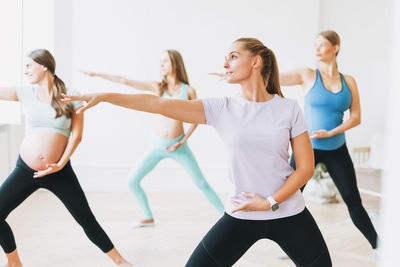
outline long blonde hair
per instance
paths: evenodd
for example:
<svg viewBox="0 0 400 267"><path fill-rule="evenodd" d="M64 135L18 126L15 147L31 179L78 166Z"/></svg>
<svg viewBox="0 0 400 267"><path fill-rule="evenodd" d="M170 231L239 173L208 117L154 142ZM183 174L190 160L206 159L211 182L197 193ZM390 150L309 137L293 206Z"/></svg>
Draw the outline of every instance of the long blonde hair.
<svg viewBox="0 0 400 267"><path fill-rule="evenodd" d="M66 88L64 82L55 74L55 70L56 66L55 59L49 51L45 49L38 49L29 53L28 56L30 58L35 62L47 68L48 71L53 75L54 79L54 85L52 88L52 95L51 106L55 109L56 113L55 118L61 117L64 113L67 118L72 118L73 112L73 107L71 103L65 103L61 101L62 97L62 94L66 94Z"/></svg>
<svg viewBox="0 0 400 267"><path fill-rule="evenodd" d="M182 83L190 84L188 78L184 64L183 59L180 53L176 50L170 49L172 50L166 50L167 53L171 62L171 66L172 72L176 73L176 79ZM166 91L168 87L168 83L167 76L165 75L162 80L159 86L159 96L162 96L165 91Z"/></svg>
<svg viewBox="0 0 400 267"><path fill-rule="evenodd" d="M263 66L261 70L261 74L264 79L264 84L265 82L267 92L271 94L277 94L283 98L283 95L280 88L279 77L279 72L277 62L273 51L266 47L262 42L255 38L240 38L233 42L236 43L241 43L244 49L248 50L254 57L258 55L262 58Z"/></svg>

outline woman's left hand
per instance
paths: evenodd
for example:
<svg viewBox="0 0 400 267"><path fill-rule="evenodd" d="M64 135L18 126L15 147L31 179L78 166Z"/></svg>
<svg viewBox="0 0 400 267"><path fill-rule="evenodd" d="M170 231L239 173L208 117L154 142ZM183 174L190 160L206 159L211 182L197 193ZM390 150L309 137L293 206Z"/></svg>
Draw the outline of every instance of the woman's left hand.
<svg viewBox="0 0 400 267"><path fill-rule="evenodd" d="M316 130L318 131L313 131L312 133L313 135L309 137L312 139L328 138L333 136L330 131L324 130Z"/></svg>
<svg viewBox="0 0 400 267"><path fill-rule="evenodd" d="M172 152L177 150L185 143L183 142L177 142L177 143L171 146L164 148L167 150L165 151Z"/></svg>
<svg viewBox="0 0 400 267"><path fill-rule="evenodd" d="M52 163L54 164L46 164L46 169L35 172L33 178L38 178L43 177L52 173L54 173L60 171L63 167L56 163Z"/></svg>
<svg viewBox="0 0 400 267"><path fill-rule="evenodd" d="M266 211L270 209L270 203L264 198L257 194L253 193L243 193L243 197L244 196L251 199L251 200L243 204L233 201L231 202L237 207L236 209L231 212L234 213L238 211Z"/></svg>

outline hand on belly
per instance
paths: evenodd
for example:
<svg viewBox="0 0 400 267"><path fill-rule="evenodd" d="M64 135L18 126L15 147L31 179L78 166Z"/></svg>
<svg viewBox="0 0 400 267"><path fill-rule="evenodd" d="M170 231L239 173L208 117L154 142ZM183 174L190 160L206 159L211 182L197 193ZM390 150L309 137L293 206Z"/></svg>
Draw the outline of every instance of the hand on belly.
<svg viewBox="0 0 400 267"><path fill-rule="evenodd" d="M23 161L32 169L36 171L41 172L45 170L49 171L49 168L52 168L52 173L59 170L58 166L54 166L54 164L57 164L64 152L68 141L67 137L54 132L44 131L35 131L34 133L30 133L26 135L20 149L20 155Z"/></svg>
<svg viewBox="0 0 400 267"><path fill-rule="evenodd" d="M53 164L48 164L44 165L47 167L45 169L36 171L34 174L33 178L38 178L43 177L52 173L54 173L60 171L63 167L56 163L51 163Z"/></svg>

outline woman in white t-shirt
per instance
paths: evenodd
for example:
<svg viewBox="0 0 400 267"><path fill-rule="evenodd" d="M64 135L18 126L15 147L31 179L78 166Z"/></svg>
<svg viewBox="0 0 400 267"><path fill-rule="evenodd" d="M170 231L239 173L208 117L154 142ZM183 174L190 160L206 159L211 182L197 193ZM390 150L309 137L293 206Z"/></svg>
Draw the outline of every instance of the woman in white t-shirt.
<svg viewBox="0 0 400 267"><path fill-rule="evenodd" d="M304 118L297 103L293 100L283 98L280 90L278 69L274 53L255 38L241 38L234 42L225 61L226 77L227 83L241 84L241 93L235 97L212 98L191 101L166 99L151 95L104 93L79 96L65 96L66 101L84 100L89 103L76 112L81 112L101 102L107 102L127 108L160 114L183 122L208 124L214 127L220 135L227 148L228 154L229 177L234 185L234 191L226 206L224 215L209 231L192 254L186 266L231 266L259 239L268 238L279 244L297 266L328 267L332 265L327 247L318 227L309 211L305 207L304 201L299 189L313 176L314 166L313 152ZM297 166L295 171L289 166L289 143L291 143Z"/></svg>

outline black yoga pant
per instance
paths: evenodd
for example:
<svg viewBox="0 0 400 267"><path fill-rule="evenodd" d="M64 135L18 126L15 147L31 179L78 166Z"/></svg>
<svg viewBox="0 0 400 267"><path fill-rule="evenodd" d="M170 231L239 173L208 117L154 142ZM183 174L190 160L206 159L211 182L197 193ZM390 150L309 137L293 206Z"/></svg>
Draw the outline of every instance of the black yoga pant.
<svg viewBox="0 0 400 267"><path fill-rule="evenodd" d="M90 240L104 252L108 252L114 248L112 243L95 218L89 206L85 196L69 161L63 169L56 173L51 174L41 178L33 178L34 171L26 165L19 156L16 167L6 180L0 187L0 244L6 253L11 253L16 249L16 245L13 233L8 223L5 221L9 214L36 190L40 188L47 189L56 195L62 202L74 218L80 225Z"/></svg>
<svg viewBox="0 0 400 267"><path fill-rule="evenodd" d="M335 150L322 150L314 149L315 165L319 163L324 163L331 177L342 197L349 211L351 219L355 225L361 232L369 242L374 250L377 246L377 234L373 225L365 209L362 204L361 198L358 189L354 167L346 145L346 144ZM290 165L295 169L295 162L293 154L290 161ZM303 192L304 187L302 189Z"/></svg>
<svg viewBox="0 0 400 267"><path fill-rule="evenodd" d="M326 244L318 227L312 216L306 208L301 213L289 217L270 220L244 220L235 218L225 213L221 219L213 226L199 244L187 262L186 267L220 267L231 266L258 240L265 238L275 241L287 254L297 266L306 267L328 267L332 266L331 259Z"/></svg>

